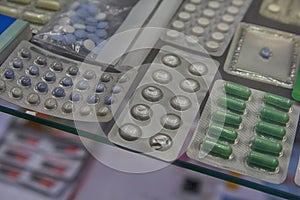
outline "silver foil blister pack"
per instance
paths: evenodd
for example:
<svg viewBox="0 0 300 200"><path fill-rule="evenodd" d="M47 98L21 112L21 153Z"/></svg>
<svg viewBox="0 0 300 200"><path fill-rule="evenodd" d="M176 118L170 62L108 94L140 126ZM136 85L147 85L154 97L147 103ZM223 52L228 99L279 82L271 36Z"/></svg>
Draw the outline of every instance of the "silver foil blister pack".
<svg viewBox="0 0 300 200"><path fill-rule="evenodd" d="M190 54L168 46L164 46L149 67L147 72L131 97L108 135L109 140L116 144L160 159L166 161L173 161L180 155L180 151L188 134L199 108L218 69L219 63L211 59Z"/></svg>
<svg viewBox="0 0 300 200"><path fill-rule="evenodd" d="M224 65L224 69L227 73L245 78L291 89L293 86L297 73L299 62L299 47L300 37L294 34L256 25L244 23L241 23L236 32Z"/></svg>
<svg viewBox="0 0 300 200"><path fill-rule="evenodd" d="M210 55L217 56L221 56L227 47L231 39L238 24L242 19L253 0L230 0L226 1L220 0L213 1L203 0L185 0L182 5L169 24L167 28L170 29L160 38L164 41L179 46L199 52L207 51Z"/></svg>
<svg viewBox="0 0 300 200"><path fill-rule="evenodd" d="M276 95L245 87L234 83L220 80L216 81L203 112L197 125L196 131L187 151L187 155L192 159L220 168L250 176L258 179L277 184L281 183L286 179L289 163L299 118L300 107L288 99Z"/></svg>

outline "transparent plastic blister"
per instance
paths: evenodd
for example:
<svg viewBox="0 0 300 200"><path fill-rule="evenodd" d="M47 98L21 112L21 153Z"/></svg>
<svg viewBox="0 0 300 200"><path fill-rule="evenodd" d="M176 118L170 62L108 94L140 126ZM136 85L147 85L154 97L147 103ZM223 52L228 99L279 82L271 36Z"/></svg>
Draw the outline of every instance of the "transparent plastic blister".
<svg viewBox="0 0 300 200"><path fill-rule="evenodd" d="M68 7L65 11L55 18L54 18L52 23L47 26L41 33L33 37L33 41L41 45L46 48L62 54L66 54L66 50L68 55L83 59L90 54L98 54L105 45L110 37L115 34L126 18L138 1L136 0L131 1L127 0L122 2L115 0L103 0L99 1L89 0L79 0L81 1L76 1Z"/></svg>
<svg viewBox="0 0 300 200"><path fill-rule="evenodd" d="M166 161L173 161L179 156L181 148L183 147L185 139L188 134L199 108L218 69L219 63L211 59L190 54L168 46L164 46L149 67L147 72L131 97L108 135L109 140L116 144L160 159Z"/></svg>
<svg viewBox="0 0 300 200"><path fill-rule="evenodd" d="M233 75L282 87L292 89L296 76L299 63L299 47L300 37L294 34L280 31L278 30L251 24L241 23L236 32L224 65L225 72Z"/></svg>
<svg viewBox="0 0 300 200"><path fill-rule="evenodd" d="M246 175L269 182L279 184L283 182L286 178L291 154L298 123L300 108L296 103L292 103L289 99L275 95L221 80L216 81L199 121L193 138L187 151L187 155L192 159L217 167ZM224 88L231 86L242 89L235 96ZM241 98L244 92L248 93L249 99L245 98ZM276 115L284 118L279 125L280 120L276 121ZM283 104L287 105L284 110L278 107ZM239 107L244 109L237 112ZM225 113L224 117L219 113ZM267 111L273 114L266 114ZM221 100L225 97L225 101Z"/></svg>
<svg viewBox="0 0 300 200"><path fill-rule="evenodd" d="M300 26L300 2L297 0L263 0L259 11L261 15L270 19L283 23L287 24L292 25Z"/></svg>
<svg viewBox="0 0 300 200"><path fill-rule="evenodd" d="M202 0L185 0L180 8L168 25L168 31L162 35L161 39L166 42L192 50L197 52L205 50L211 55L216 56L221 56L227 47L231 39L238 24L242 19L253 0L231 0L227 1L219 0L214 1ZM198 48L199 44L203 46L204 49Z"/></svg>
<svg viewBox="0 0 300 200"><path fill-rule="evenodd" d="M106 66L101 66L78 62L52 53L34 45L26 41L22 41L19 45L3 64L0 69L0 98L27 109L57 117L71 120L109 122L113 117L111 110L111 106L118 106L126 94L136 74L135 70L131 70L131 74L124 76L124 72L117 71L111 72L106 71Z"/></svg>

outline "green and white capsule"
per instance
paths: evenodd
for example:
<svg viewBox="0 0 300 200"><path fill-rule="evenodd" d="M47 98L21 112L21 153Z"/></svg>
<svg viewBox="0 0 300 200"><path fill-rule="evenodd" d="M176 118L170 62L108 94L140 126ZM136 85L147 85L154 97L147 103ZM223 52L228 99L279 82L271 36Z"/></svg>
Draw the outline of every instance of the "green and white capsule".
<svg viewBox="0 0 300 200"><path fill-rule="evenodd" d="M254 167L266 170L266 171L275 172L279 165L279 163L278 159L274 156L268 155L254 151L250 151L248 155L247 156L247 163L250 167Z"/></svg>
<svg viewBox="0 0 300 200"><path fill-rule="evenodd" d="M249 88L241 85L229 82L226 82L224 85L224 87L226 94L229 94L237 97L243 99L248 100L251 95L252 92L251 91Z"/></svg>
<svg viewBox="0 0 300 200"><path fill-rule="evenodd" d="M266 107L265 107L261 110L260 114L260 118L265 121L282 125L286 126L286 125L289 121L289 115L286 113L272 108Z"/></svg>
<svg viewBox="0 0 300 200"><path fill-rule="evenodd" d="M276 108L278 108L288 112L292 106L292 102L291 100L274 94L266 93L264 96L263 100L265 104L272 106Z"/></svg>
<svg viewBox="0 0 300 200"><path fill-rule="evenodd" d="M229 145L227 145L219 141L214 141L210 139L206 139L202 142L201 149L203 151L209 153L209 154L214 156L223 158L224 159L229 159L233 151L231 146Z"/></svg>
<svg viewBox="0 0 300 200"><path fill-rule="evenodd" d="M237 138L238 134L236 130L227 127L223 127L217 124L214 123L210 125L207 131L207 135L208 135L215 138L219 138L221 140L226 141L230 143L234 143Z"/></svg>
<svg viewBox="0 0 300 200"><path fill-rule="evenodd" d="M221 111L217 110L219 111L215 111L212 115L212 121L219 123L230 125L235 127L239 127L239 126L242 122L242 117L239 115L234 113Z"/></svg>
<svg viewBox="0 0 300 200"><path fill-rule="evenodd" d="M283 140L284 136L286 135L286 131L284 127L277 125L262 121L260 121L255 127L256 132L262 135L275 138L278 139Z"/></svg>
<svg viewBox="0 0 300 200"><path fill-rule="evenodd" d="M246 108L246 104L245 101L241 100L240 99L228 96L223 96L218 98L217 103L220 107L223 107L235 112L241 113L245 113L244 112Z"/></svg>
<svg viewBox="0 0 300 200"><path fill-rule="evenodd" d="M279 156L283 149L281 144L277 142L266 139L256 137L253 141L252 139L251 145L251 149L255 151L272 155Z"/></svg>

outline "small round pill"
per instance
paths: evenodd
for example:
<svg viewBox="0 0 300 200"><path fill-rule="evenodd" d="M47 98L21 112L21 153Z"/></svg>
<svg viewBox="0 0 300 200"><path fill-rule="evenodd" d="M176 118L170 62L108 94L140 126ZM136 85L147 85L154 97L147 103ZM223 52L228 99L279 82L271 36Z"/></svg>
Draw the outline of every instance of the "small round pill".
<svg viewBox="0 0 300 200"><path fill-rule="evenodd" d="M127 123L127 124L122 125L119 129L118 134L119 132L120 137L128 141L134 141L141 137L142 135L142 130L137 126L136 125Z"/></svg>
<svg viewBox="0 0 300 200"><path fill-rule="evenodd" d="M65 87L69 87L73 85L73 82L71 78L66 76L64 77L60 80L60 84Z"/></svg>
<svg viewBox="0 0 300 200"><path fill-rule="evenodd" d="M188 21L191 17L191 15L189 13L185 12L181 12L178 14L178 18L183 21Z"/></svg>
<svg viewBox="0 0 300 200"><path fill-rule="evenodd" d="M105 20L107 16L105 13L102 12L98 14L95 16L95 20L96 19L100 21Z"/></svg>
<svg viewBox="0 0 300 200"><path fill-rule="evenodd" d="M87 27L83 24L77 23L78 24L74 24L73 27L74 29L83 30Z"/></svg>
<svg viewBox="0 0 300 200"><path fill-rule="evenodd" d="M190 99L184 96L180 95L177 96L173 97L172 97L170 101L171 106L175 109L179 111L184 111L190 108L191 107L191 103Z"/></svg>
<svg viewBox="0 0 300 200"><path fill-rule="evenodd" d="M52 40L58 43L60 43L64 41L64 36L61 34L60 34L56 33L58 34L53 34L50 36Z"/></svg>
<svg viewBox="0 0 300 200"><path fill-rule="evenodd" d="M181 118L178 116L174 114L168 114L164 116L161 119L161 123L163 127L170 130L174 130L179 128L181 124Z"/></svg>
<svg viewBox="0 0 300 200"><path fill-rule="evenodd" d="M199 18L198 18L197 22L200 26L205 27L207 27L210 23L210 22L207 18L201 17Z"/></svg>
<svg viewBox="0 0 300 200"><path fill-rule="evenodd" d="M267 47L263 47L260 51L260 56L265 59L269 59L272 55L272 51Z"/></svg>
<svg viewBox="0 0 300 200"><path fill-rule="evenodd" d="M78 93L74 92L72 92L69 97L70 101L71 101L75 102L80 101L81 97L82 96Z"/></svg>
<svg viewBox="0 0 300 200"><path fill-rule="evenodd" d="M22 86L26 86L26 87L31 85L31 81L30 77L26 76L22 76L20 79L20 82Z"/></svg>
<svg viewBox="0 0 300 200"><path fill-rule="evenodd" d="M217 29L222 32L228 32L229 31L229 27L228 24L224 23L220 23L217 25Z"/></svg>
<svg viewBox="0 0 300 200"><path fill-rule="evenodd" d="M88 95L87 98L87 103L91 104L95 104L99 102L100 100L100 99L98 95L92 94L93 95Z"/></svg>
<svg viewBox="0 0 300 200"><path fill-rule="evenodd" d="M100 79L102 82L108 82L112 80L112 76L111 75L107 73L103 73Z"/></svg>
<svg viewBox="0 0 300 200"><path fill-rule="evenodd" d="M59 62L55 62L51 64L50 68L55 71L58 72L64 71L63 70L63 64Z"/></svg>
<svg viewBox="0 0 300 200"><path fill-rule="evenodd" d="M215 11L211 9L204 9L203 11L203 15L208 18L213 18L215 15Z"/></svg>
<svg viewBox="0 0 300 200"><path fill-rule="evenodd" d="M92 40L96 45L102 42L103 40L98 37L98 36L93 33L89 34L88 35L88 39Z"/></svg>
<svg viewBox="0 0 300 200"><path fill-rule="evenodd" d="M79 39L83 39L87 38L87 32L83 30L76 30L74 33L75 36L77 36L75 37Z"/></svg>
<svg viewBox="0 0 300 200"><path fill-rule="evenodd" d="M83 42L85 43L83 43L85 48L90 51L96 47L94 46L96 46L94 41L90 39L88 39Z"/></svg>
<svg viewBox="0 0 300 200"><path fill-rule="evenodd" d="M31 65L28 69L30 75L34 76L38 76L39 74L39 68L37 66L33 65Z"/></svg>
<svg viewBox="0 0 300 200"><path fill-rule="evenodd" d="M92 6L91 6L86 10L93 16L94 16L100 12L100 9L96 7Z"/></svg>
<svg viewBox="0 0 300 200"><path fill-rule="evenodd" d="M45 73L44 78L45 81L52 83L56 81L56 76L54 72L49 71Z"/></svg>
<svg viewBox="0 0 300 200"><path fill-rule="evenodd" d="M93 26L97 24L98 20L93 17L89 17L85 19L85 23L88 25L93 25Z"/></svg>
<svg viewBox="0 0 300 200"><path fill-rule="evenodd" d="M270 4L268 7L268 9L270 12L277 13L280 11L280 6L277 4Z"/></svg>
<svg viewBox="0 0 300 200"><path fill-rule="evenodd" d="M244 1L242 0L232 0L232 5L234 6L241 7L244 3Z"/></svg>
<svg viewBox="0 0 300 200"><path fill-rule="evenodd" d="M145 88L142 91L142 96L147 100L152 102L156 102L160 100L161 98L162 100L163 95L162 91L158 88L153 86L149 86Z"/></svg>
<svg viewBox="0 0 300 200"><path fill-rule="evenodd" d="M205 48L209 51L214 52L218 50L220 46L217 42L213 41L207 41L205 44Z"/></svg>
<svg viewBox="0 0 300 200"><path fill-rule="evenodd" d="M211 36L213 40L217 41L218 42L222 42L223 41L225 37L223 33L219 32L213 32Z"/></svg>
<svg viewBox="0 0 300 200"><path fill-rule="evenodd" d="M6 69L4 72L4 74L5 78L10 80L14 78L14 71L11 69Z"/></svg>
<svg viewBox="0 0 300 200"><path fill-rule="evenodd" d="M207 74L208 73L208 69L207 65L201 62L196 62L198 63L194 63L190 65L189 64L188 71L192 74L198 76L202 76Z"/></svg>
<svg viewBox="0 0 300 200"><path fill-rule="evenodd" d="M119 94L122 90L122 88L118 85L114 85L116 86L113 86L111 91L112 91L113 94Z"/></svg>
<svg viewBox="0 0 300 200"><path fill-rule="evenodd" d="M227 9L227 11L229 14L236 15L239 13L239 9L237 7L233 6L229 6Z"/></svg>
<svg viewBox="0 0 300 200"><path fill-rule="evenodd" d="M73 112L73 104L70 102L65 102L62 106L62 108L61 108L64 113L68 113L68 114Z"/></svg>
<svg viewBox="0 0 300 200"><path fill-rule="evenodd" d="M108 35L106 30L102 29L98 29L95 33L95 35L99 37L100 38L106 38L107 36Z"/></svg>
<svg viewBox="0 0 300 200"><path fill-rule="evenodd" d="M242 99L248 100L251 95L252 92L251 91L249 88L241 85L230 82L226 82L224 85L224 87L225 93Z"/></svg>
<svg viewBox="0 0 300 200"><path fill-rule="evenodd" d="M89 14L86 9L80 8L76 11L77 16L78 16L83 19L84 19L89 16Z"/></svg>
<svg viewBox="0 0 300 200"><path fill-rule="evenodd" d="M143 104L139 104L132 107L131 111L131 115L136 119L142 121L146 121L146 120L150 119L150 118L152 114L152 112L149 106Z"/></svg>
<svg viewBox="0 0 300 200"><path fill-rule="evenodd" d="M73 25L77 23L83 23L84 22L79 16L75 15L73 16L71 16L70 19L71 24L73 24Z"/></svg>
<svg viewBox="0 0 300 200"><path fill-rule="evenodd" d="M67 71L68 71L68 74L72 76L76 76L78 74L79 70L77 66L73 66L69 67Z"/></svg>
<svg viewBox="0 0 300 200"><path fill-rule="evenodd" d="M12 66L16 69L20 69L23 68L23 63L21 59L19 58L14 58L12 62Z"/></svg>
<svg viewBox="0 0 300 200"><path fill-rule="evenodd" d="M23 97L23 93L21 88L17 87L13 87L11 90L11 93L12 97L17 98L15 99L19 99Z"/></svg>
<svg viewBox="0 0 300 200"><path fill-rule="evenodd" d="M103 83L99 83L97 84L95 89L96 93L101 93L105 91L105 85Z"/></svg>
<svg viewBox="0 0 300 200"><path fill-rule="evenodd" d="M47 64L47 60L46 57L42 56L38 56L35 61L36 64L44 66Z"/></svg>
<svg viewBox="0 0 300 200"><path fill-rule="evenodd" d="M159 133L155 135L150 138L149 143L152 148L159 151L165 151L171 148L172 144L172 138L169 136L165 134Z"/></svg>
<svg viewBox="0 0 300 200"><path fill-rule="evenodd" d="M88 80L94 79L96 77L96 73L95 72L91 70L88 70L84 72L83 77Z"/></svg>
<svg viewBox="0 0 300 200"><path fill-rule="evenodd" d="M72 34L67 34L65 35L64 36L64 44L68 45L72 45L75 44L76 40L76 37Z"/></svg>
<svg viewBox="0 0 300 200"><path fill-rule="evenodd" d="M192 28L192 33L197 36L202 36L203 35L205 30L203 29L205 28L198 26L196 26Z"/></svg>
<svg viewBox="0 0 300 200"><path fill-rule="evenodd" d="M201 0L190 0L191 3L195 4L199 4L203 1Z"/></svg>
<svg viewBox="0 0 300 200"><path fill-rule="evenodd" d="M172 77L170 73L164 70L158 70L156 71L152 74L152 76L153 80L161 84L165 84L169 83L172 79Z"/></svg>
<svg viewBox="0 0 300 200"><path fill-rule="evenodd" d="M45 100L44 104L45 108L51 110L56 109L57 105L57 101L56 100L52 98L49 98Z"/></svg>
<svg viewBox="0 0 300 200"><path fill-rule="evenodd" d="M220 7L220 3L216 1L211 1L208 3L208 7L212 9L218 9Z"/></svg>
<svg viewBox="0 0 300 200"><path fill-rule="evenodd" d="M181 64L181 61L179 57L173 54L169 54L165 55L162 59L162 63L170 67L176 67Z"/></svg>
<svg viewBox="0 0 300 200"><path fill-rule="evenodd" d="M107 105L111 105L115 103L116 100L114 96L106 96L104 99L104 103Z"/></svg>
<svg viewBox="0 0 300 200"><path fill-rule="evenodd" d="M110 110L108 107L104 106L100 107L97 111L97 116L105 116L109 114Z"/></svg>
<svg viewBox="0 0 300 200"><path fill-rule="evenodd" d="M0 81L0 92L6 91L5 90L6 86L5 81L1 80Z"/></svg>
<svg viewBox="0 0 300 200"><path fill-rule="evenodd" d="M20 51L20 56L25 59L28 59L32 56L31 55L30 51L26 48L22 48Z"/></svg>
<svg viewBox="0 0 300 200"><path fill-rule="evenodd" d="M172 26L175 30L182 31L184 30L185 25L182 21L176 20L174 22L173 20Z"/></svg>
<svg viewBox="0 0 300 200"><path fill-rule="evenodd" d="M86 116L90 114L92 111L90 107L91 106L85 105L87 106L82 106L79 111L79 112L82 116Z"/></svg>
<svg viewBox="0 0 300 200"><path fill-rule="evenodd" d="M36 84L36 90L39 92L43 93L47 92L48 88L48 85L47 84L43 82L40 82Z"/></svg>
<svg viewBox="0 0 300 200"><path fill-rule="evenodd" d="M188 36L185 38L187 43L191 44L192 45L198 44L199 40L198 37L191 35L189 36Z"/></svg>
<svg viewBox="0 0 300 200"><path fill-rule="evenodd" d="M226 14L222 16L222 21L226 23L230 24L234 22L234 17L231 15Z"/></svg>
<svg viewBox="0 0 300 200"><path fill-rule="evenodd" d="M87 26L86 27L86 31L89 33L95 33L96 29L96 27L94 26L89 25Z"/></svg>
<svg viewBox="0 0 300 200"><path fill-rule="evenodd" d="M64 25L62 30L64 33L68 33L71 34L75 32L75 28L74 27L69 25L65 25L65 27Z"/></svg>
<svg viewBox="0 0 300 200"><path fill-rule="evenodd" d="M102 21L98 23L96 27L99 29L104 29L108 28L108 22L106 21Z"/></svg>
<svg viewBox="0 0 300 200"><path fill-rule="evenodd" d="M168 30L166 34L168 37L174 39L179 37L179 32L175 30Z"/></svg>
<svg viewBox="0 0 300 200"><path fill-rule="evenodd" d="M80 80L76 85L76 88L80 90L86 90L90 87L89 86L88 82L84 80Z"/></svg>
<svg viewBox="0 0 300 200"><path fill-rule="evenodd" d="M192 13L196 11L196 6L195 5L191 3L188 3L184 5L184 10L188 12L191 12Z"/></svg>
<svg viewBox="0 0 300 200"><path fill-rule="evenodd" d="M183 80L180 84L181 89L187 92L192 93L198 91L200 89L200 85L199 82L193 79L187 78L188 79Z"/></svg>
<svg viewBox="0 0 300 200"><path fill-rule="evenodd" d="M32 105L36 105L40 102L40 98L38 94L34 93L30 93L27 97L27 102Z"/></svg>
<svg viewBox="0 0 300 200"><path fill-rule="evenodd" d="M64 89L60 87L57 87L53 89L52 93L55 97L60 98L65 96L65 90Z"/></svg>

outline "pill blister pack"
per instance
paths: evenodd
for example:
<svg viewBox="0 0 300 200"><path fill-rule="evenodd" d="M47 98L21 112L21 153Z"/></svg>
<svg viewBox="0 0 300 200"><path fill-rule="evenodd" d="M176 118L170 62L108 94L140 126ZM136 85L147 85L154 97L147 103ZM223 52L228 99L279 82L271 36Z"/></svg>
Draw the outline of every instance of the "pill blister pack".
<svg viewBox="0 0 300 200"><path fill-rule="evenodd" d="M178 156L191 127L199 108L218 69L219 63L211 59L190 54L168 46L164 46L157 55L153 62L149 67L147 72L140 83L135 90L135 92L125 106L108 135L109 140L116 144L160 159L166 161L174 161Z"/></svg>
<svg viewBox="0 0 300 200"><path fill-rule="evenodd" d="M245 23L241 23L236 32L224 65L224 69L227 73L242 77L291 89L293 86L299 63L299 47L300 37L294 34L256 25Z"/></svg>
<svg viewBox="0 0 300 200"><path fill-rule="evenodd" d="M54 19L53 23L48 26L43 32L33 37L33 41L40 44L46 48L50 48L54 51L65 53L67 51L74 56L82 58L86 58L87 56L92 57L92 54L98 54L106 44L108 39L115 33L122 24L132 9L136 4L138 0L120 2L115 0L111 1L107 0L103 1L90 1L86 0L84 1L76 1L64 12Z"/></svg>
<svg viewBox="0 0 300 200"><path fill-rule="evenodd" d="M248 88L234 83L220 80L216 81L206 105L197 126L196 131L187 151L187 155L191 158L210 165L243 174L273 183L282 183L285 179L287 175L288 167L298 123L300 107L286 98L276 95Z"/></svg>
<svg viewBox="0 0 300 200"><path fill-rule="evenodd" d="M259 11L262 16L266 17L279 22L284 23L291 25L295 25L300 26L300 20L299 22L300 16L300 2L297 0L263 0Z"/></svg>
<svg viewBox="0 0 300 200"><path fill-rule="evenodd" d="M71 120L108 122L114 117L111 111L111 106L118 107L131 84L134 74L130 74L131 76L125 76L123 73L105 72L104 67L82 63L57 55L42 49L26 41L22 41L14 51L2 65L0 68L0 98L27 109L53 116ZM130 73L135 73L132 69Z"/></svg>
<svg viewBox="0 0 300 200"><path fill-rule="evenodd" d="M16 18L19 18L29 22L31 26L33 33L37 33L40 30L47 24L48 24L53 16L61 11L68 2L71 2L68 0L4 0L0 2L0 13L6 15Z"/></svg>
<svg viewBox="0 0 300 200"><path fill-rule="evenodd" d="M231 0L227 1L219 0L214 1L202 0L185 0L181 7L170 22L168 26L168 30L161 38L162 40L172 44L177 45L196 51L207 51L210 55L217 56L221 56L227 47L233 35L237 25L242 19L252 1L253 0Z"/></svg>

